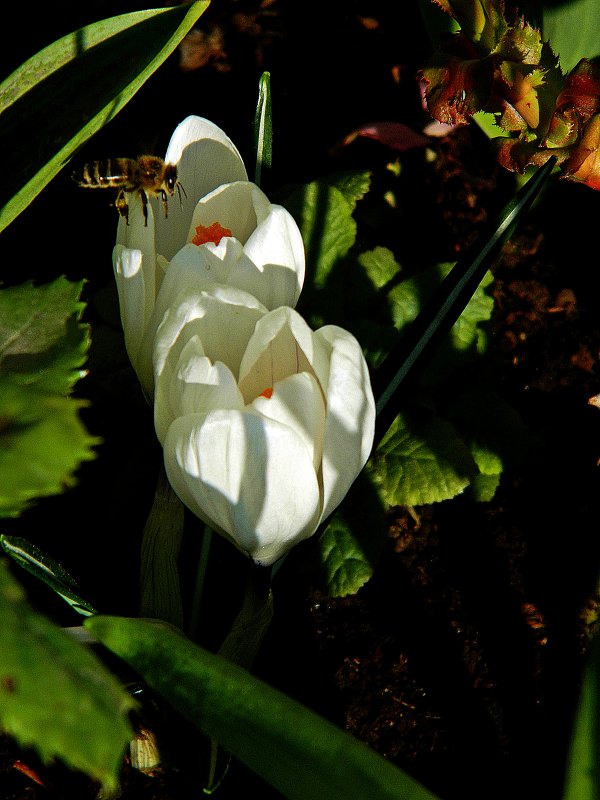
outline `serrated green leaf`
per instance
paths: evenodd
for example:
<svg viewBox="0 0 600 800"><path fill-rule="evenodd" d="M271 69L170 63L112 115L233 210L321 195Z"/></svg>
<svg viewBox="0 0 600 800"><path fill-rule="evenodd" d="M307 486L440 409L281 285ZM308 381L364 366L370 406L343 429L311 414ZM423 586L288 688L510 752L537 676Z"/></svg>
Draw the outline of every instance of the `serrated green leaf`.
<svg viewBox="0 0 600 800"><path fill-rule="evenodd" d="M355 594L371 577L373 573L373 566L367 557L352 529L339 512L334 517L327 527L319 541L321 560L326 576L328 592L331 596L338 597Z"/></svg>
<svg viewBox="0 0 600 800"><path fill-rule="evenodd" d="M405 413L398 416L391 425L366 469L380 489L387 505L423 505L450 499L464 491L478 470L469 450L450 423L438 417Z"/></svg>
<svg viewBox="0 0 600 800"><path fill-rule="evenodd" d="M489 271L478 286L445 340L441 344L421 380L428 385L436 384L443 380L460 365L485 351L487 343L487 337L482 324L490 319L493 309L493 299L486 291L493 281L493 276ZM395 285L388 294L389 309L396 329L401 330L416 318L429 298L452 268L452 264L442 263Z"/></svg>
<svg viewBox="0 0 600 800"><path fill-rule="evenodd" d="M88 434L77 413L85 403L68 398L41 393L30 387L22 386L3 379L0 384L0 517L16 516L33 500L40 497L63 492L69 486L75 484L75 470L81 462L95 457L92 447L98 443L98 439Z"/></svg>
<svg viewBox="0 0 600 800"><path fill-rule="evenodd" d="M484 386L474 384L467 390L459 393L447 411L448 418L456 426L470 450L481 473L489 476L500 475L507 466L519 463L536 447L536 441L516 409L497 393Z"/></svg>
<svg viewBox="0 0 600 800"><path fill-rule="evenodd" d="M356 238L356 223L352 216L352 207L339 189L323 181L316 181L296 189L285 202L286 207L294 217L299 226L305 246L307 270L313 277L313 281L316 287L323 287L333 267L349 250Z"/></svg>
<svg viewBox="0 0 600 800"><path fill-rule="evenodd" d="M63 167L76 150L121 110L153 72L173 51L210 3L201 1L169 9L161 8L131 13L100 21L72 33L53 43L23 64L0 85L0 152L10 153L11 169L7 171L0 187L0 231L7 226Z"/></svg>
<svg viewBox="0 0 600 800"><path fill-rule="evenodd" d="M49 393L68 394L77 380L84 374L82 369L90 342L89 327L79 321L84 305L79 300L84 282L70 282L63 276L50 283L36 286L32 282L0 290L0 383L7 374L13 383L20 383Z"/></svg>
<svg viewBox="0 0 600 800"><path fill-rule="evenodd" d="M71 767L82 771L101 783L108 792L116 789L124 750L132 734L126 714L136 705L113 676L91 652L41 615L31 609L19 584L10 576L5 562L0 561L0 636L2 643L0 650L0 726L10 734L23 746L33 746L45 762L57 757Z"/></svg>
<svg viewBox="0 0 600 800"><path fill-rule="evenodd" d="M384 247L376 247L373 250L360 254L357 259L360 264L364 269L376 289L380 289L397 276L400 271L400 266L396 261L392 252L388 249Z"/></svg>
<svg viewBox="0 0 600 800"><path fill-rule="evenodd" d="M156 621L97 616L85 621L85 627L107 647L137 670L152 689L162 696L179 712L291 800L346 800L350 797L383 800L434 800L434 796L415 780L360 742L282 693L274 689L239 667L197 646L172 627Z"/></svg>
<svg viewBox="0 0 600 800"><path fill-rule="evenodd" d="M469 490L473 498L477 502L490 502L494 497L500 482L501 477L501 473L489 474L480 473L474 477L470 485Z"/></svg>
<svg viewBox="0 0 600 800"><path fill-rule="evenodd" d="M76 612L86 616L97 613L97 610L77 593L78 585L77 581L57 562L35 545L22 537L10 537L0 534L0 546L14 561L47 585L68 603Z"/></svg>
<svg viewBox="0 0 600 800"><path fill-rule="evenodd" d="M357 202L363 198L368 192L370 188L371 178L371 173L362 171L345 171L332 174L324 178L325 182L339 190L347 201L352 211L355 209Z"/></svg>

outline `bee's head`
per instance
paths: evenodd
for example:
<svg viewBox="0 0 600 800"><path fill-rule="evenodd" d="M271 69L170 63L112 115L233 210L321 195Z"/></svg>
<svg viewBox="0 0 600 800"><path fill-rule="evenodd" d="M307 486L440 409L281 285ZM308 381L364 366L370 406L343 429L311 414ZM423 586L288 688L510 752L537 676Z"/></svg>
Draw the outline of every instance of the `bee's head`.
<svg viewBox="0 0 600 800"><path fill-rule="evenodd" d="M166 191L171 195L173 195L178 182L177 173L177 169L176 165L172 164L168 164L165 166L164 177L164 186L166 187Z"/></svg>

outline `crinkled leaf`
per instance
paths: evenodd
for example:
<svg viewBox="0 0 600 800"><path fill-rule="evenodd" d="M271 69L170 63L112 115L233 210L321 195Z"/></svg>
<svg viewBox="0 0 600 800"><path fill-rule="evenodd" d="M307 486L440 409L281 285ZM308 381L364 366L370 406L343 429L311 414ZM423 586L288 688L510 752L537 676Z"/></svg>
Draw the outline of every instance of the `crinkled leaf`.
<svg viewBox="0 0 600 800"><path fill-rule="evenodd" d="M466 125L474 113L485 109L492 87L494 71L492 62L476 59L462 59L453 55L437 54L426 67L421 70L420 76L425 86L425 95L428 111L437 120L450 125Z"/></svg>
<svg viewBox="0 0 600 800"><path fill-rule="evenodd" d="M84 305L79 299L84 282L70 282L63 276L50 283L36 286L32 282L0 290L0 383L8 374L13 383L20 383L49 393L68 394L77 380L84 374L82 369L90 342L89 327L79 321Z"/></svg>
<svg viewBox="0 0 600 800"><path fill-rule="evenodd" d="M370 579L373 573L373 567L348 523L344 519L338 512L327 527L319 541L321 561L325 571L328 593L332 596L344 596L354 594Z"/></svg>
<svg viewBox="0 0 600 800"><path fill-rule="evenodd" d="M480 283L460 316L452 328L448 337L439 347L422 379L427 384L437 383L444 379L460 364L485 351L487 343L487 337L482 324L490 319L493 308L493 298L488 295L486 291L493 281L493 276L488 272ZM395 285L388 294L389 309L395 326L399 331L415 319L433 292L453 267L449 262L437 265Z"/></svg>
<svg viewBox="0 0 600 800"><path fill-rule="evenodd" d="M12 383L0 377L0 516L16 516L33 500L40 497L63 492L69 486L75 484L75 472L80 462L94 458L93 446L99 441L88 434L79 417L78 411L85 403L73 399L40 392L33 388Z"/></svg>
<svg viewBox="0 0 600 800"><path fill-rule="evenodd" d="M10 576L5 561L0 563L0 725L23 746L33 746L45 762L57 757L71 767L82 771L101 783L106 790L116 790L124 750L131 735L127 712L136 705L114 677L90 651L44 617L31 609L19 584Z"/></svg>
<svg viewBox="0 0 600 800"><path fill-rule="evenodd" d="M380 289L397 276L400 271L401 267L396 261L392 252L388 249L384 247L377 247L372 250L365 252L359 255L357 260L364 269L375 288Z"/></svg>
<svg viewBox="0 0 600 800"><path fill-rule="evenodd" d="M97 613L95 608L78 594L78 582L56 561L34 544L21 537L11 537L0 534L0 546L14 561L47 585L68 603L76 612L86 616Z"/></svg>
<svg viewBox="0 0 600 800"><path fill-rule="evenodd" d="M196 2L169 9L160 8L131 13L100 21L65 36L29 59L0 85L0 151L10 155L11 168L6 170L0 189L0 230L7 226L63 167L77 149L118 113L156 69L173 51L207 7L209 2Z"/></svg>
<svg viewBox="0 0 600 800"><path fill-rule="evenodd" d="M473 498L476 502L490 502L494 497L500 483L501 473L495 473L485 474L481 472L472 479L469 490Z"/></svg>
<svg viewBox="0 0 600 800"><path fill-rule="evenodd" d="M403 413L396 418L383 438L367 467L368 472L379 487L387 505L423 505L450 499L463 491L477 472L477 467L468 449L453 426L443 419L426 414Z"/></svg>
<svg viewBox="0 0 600 800"><path fill-rule="evenodd" d="M504 0L432 0L457 21L463 33L470 41L480 44L483 50L492 51L501 40L508 27L504 14Z"/></svg>
<svg viewBox="0 0 600 800"><path fill-rule="evenodd" d="M97 616L86 620L85 625L103 644L137 670L152 689L163 697L179 712L291 800L346 800L350 797L384 800L434 800L434 796L415 780L365 745L287 696L264 683L234 664L197 646L171 626L150 620Z"/></svg>
<svg viewBox="0 0 600 800"><path fill-rule="evenodd" d="M492 51L495 55L500 55L505 59L523 64L536 65L542 62L543 43L540 30L521 17L516 22L512 27L506 28L496 47Z"/></svg>
<svg viewBox="0 0 600 800"><path fill-rule="evenodd" d="M302 234L306 252L307 271L312 274L315 286L323 287L333 267L348 251L355 241L356 233L356 224L352 216L352 207L341 190L323 181L316 181L296 189L286 200L285 205L297 222Z"/></svg>
<svg viewBox="0 0 600 800"><path fill-rule="evenodd" d="M385 510L376 488L363 472L355 482L342 507L337 510L319 539L320 556L329 596L343 596L356 593L370 578L378 561L387 536L388 527Z"/></svg>
<svg viewBox="0 0 600 800"><path fill-rule="evenodd" d="M371 176L371 172L355 171L346 171L344 172L338 172L324 178L324 181L329 185L334 187L340 191L353 211L358 201L362 199L368 192L370 188Z"/></svg>

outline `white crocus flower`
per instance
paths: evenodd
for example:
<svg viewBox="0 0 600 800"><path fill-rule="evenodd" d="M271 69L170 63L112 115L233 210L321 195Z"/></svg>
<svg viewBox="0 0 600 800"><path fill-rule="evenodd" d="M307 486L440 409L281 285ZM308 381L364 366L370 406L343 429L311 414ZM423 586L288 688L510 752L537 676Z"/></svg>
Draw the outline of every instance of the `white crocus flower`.
<svg viewBox="0 0 600 800"><path fill-rule="evenodd" d="M238 290L214 286L211 290L183 296L167 310L157 332L154 357L156 381L155 416L157 433L163 445L166 471L171 484L182 501L201 519L262 565L271 565L298 542L311 536L325 517L339 504L366 462L373 444L375 409L367 366L358 342L349 332L332 325L313 332L299 314L287 306L269 312L248 295Z"/></svg>
<svg viewBox="0 0 600 800"><path fill-rule="evenodd" d="M127 351L147 396L153 397L151 350L156 327L160 320L154 312L157 296L164 278L171 271L170 262L177 259L197 287L217 282L248 291L268 308L296 304L304 279L305 259L301 234L291 215L282 207L271 203L260 189L249 181L240 153L223 131L205 118L189 116L176 128L166 152L165 162L176 164L182 190L179 197L169 198L167 219L159 200L151 198L145 220L139 193L129 195L129 224L120 218L113 260Z"/></svg>

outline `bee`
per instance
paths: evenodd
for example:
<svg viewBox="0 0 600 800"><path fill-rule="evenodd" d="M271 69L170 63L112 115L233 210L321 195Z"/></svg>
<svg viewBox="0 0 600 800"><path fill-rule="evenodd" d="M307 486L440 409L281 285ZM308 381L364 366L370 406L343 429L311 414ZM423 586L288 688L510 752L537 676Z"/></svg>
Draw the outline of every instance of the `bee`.
<svg viewBox="0 0 600 800"><path fill-rule="evenodd" d="M167 163L159 157L150 155L141 155L137 159L125 158L116 158L87 164L72 174L72 178L82 188L109 188L118 189L115 206L128 225L129 207L127 194L138 191L141 199L145 223L147 227L147 208L149 196L162 198L165 217L168 217L168 197L173 196L177 188L181 202L181 192L185 192L178 178L176 165Z"/></svg>

